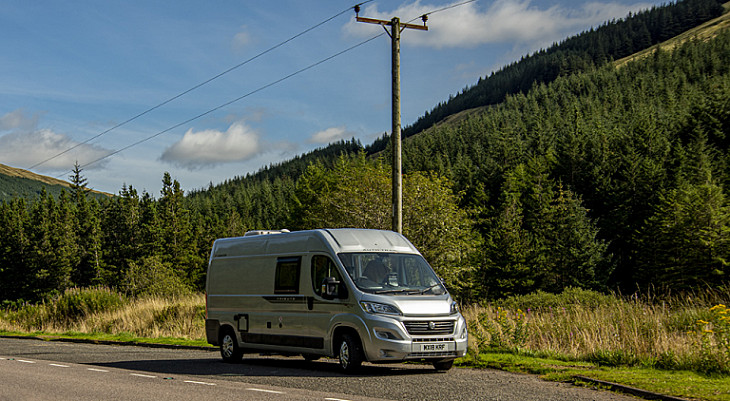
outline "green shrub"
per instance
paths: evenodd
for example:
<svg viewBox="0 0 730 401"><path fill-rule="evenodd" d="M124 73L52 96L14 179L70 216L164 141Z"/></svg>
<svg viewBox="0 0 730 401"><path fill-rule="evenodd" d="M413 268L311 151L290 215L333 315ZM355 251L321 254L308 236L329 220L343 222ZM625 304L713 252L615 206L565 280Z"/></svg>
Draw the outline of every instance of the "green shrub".
<svg viewBox="0 0 730 401"><path fill-rule="evenodd" d="M592 309L608 305L619 304L617 296L604 294L596 291L570 287L565 289L561 294L548 293L543 291L538 291L525 295L513 296L505 299L498 303L505 308L516 310L518 309L534 311L545 311L563 308L570 309L577 306Z"/></svg>
<svg viewBox="0 0 730 401"><path fill-rule="evenodd" d="M115 310L124 305L127 301L126 297L108 288L100 287L92 288L72 288L67 290L54 302L53 309L53 317L56 321L61 322L76 321L92 314Z"/></svg>
<svg viewBox="0 0 730 401"><path fill-rule="evenodd" d="M173 270L172 265L163 261L159 256L150 256L131 263L124 280L124 290L129 294L136 297L147 295L174 296L192 294L191 290Z"/></svg>
<svg viewBox="0 0 730 401"><path fill-rule="evenodd" d="M15 311L9 312L6 318L12 323L17 325L28 331L35 331L43 329L43 324L49 320L50 312L48 307L44 304L40 304L38 305L26 305L21 307Z"/></svg>

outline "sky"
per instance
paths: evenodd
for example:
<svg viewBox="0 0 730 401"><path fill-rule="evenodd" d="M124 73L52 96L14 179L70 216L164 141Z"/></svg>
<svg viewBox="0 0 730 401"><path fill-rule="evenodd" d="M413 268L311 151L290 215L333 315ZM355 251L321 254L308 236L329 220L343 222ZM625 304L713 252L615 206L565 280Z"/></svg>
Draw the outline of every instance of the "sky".
<svg viewBox="0 0 730 401"><path fill-rule="evenodd" d="M187 191L208 187L344 139L356 139L367 145L391 129L391 42L382 26L356 22L352 6L363 0L269 1L110 0L40 1L7 0L0 11L0 163L67 180L76 162L92 189L117 194L125 184L159 197L165 171ZM363 3L359 16L423 24L418 16L428 13L428 31L405 29L401 35L401 118L404 128L438 104L519 58L610 20L666 2L648 0L604 0L583 2L564 0L454 0L380 0Z"/></svg>

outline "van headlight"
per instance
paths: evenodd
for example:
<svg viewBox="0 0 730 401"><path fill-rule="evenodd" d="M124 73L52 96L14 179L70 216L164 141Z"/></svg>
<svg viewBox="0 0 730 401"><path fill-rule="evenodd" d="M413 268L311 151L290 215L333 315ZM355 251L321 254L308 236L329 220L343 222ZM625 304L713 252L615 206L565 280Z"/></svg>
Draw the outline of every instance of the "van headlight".
<svg viewBox="0 0 730 401"><path fill-rule="evenodd" d="M451 304L450 310L450 314L457 314L459 311L458 305L454 300Z"/></svg>
<svg viewBox="0 0 730 401"><path fill-rule="evenodd" d="M364 311L371 314L381 314L398 315L402 315L401 311L396 307L392 305L373 302L362 301L360 304Z"/></svg>

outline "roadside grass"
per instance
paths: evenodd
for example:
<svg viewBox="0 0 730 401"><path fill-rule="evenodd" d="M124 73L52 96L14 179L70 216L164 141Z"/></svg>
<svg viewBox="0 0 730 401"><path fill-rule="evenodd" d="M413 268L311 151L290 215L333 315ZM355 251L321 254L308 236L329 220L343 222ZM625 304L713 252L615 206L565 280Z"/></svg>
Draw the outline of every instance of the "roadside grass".
<svg viewBox="0 0 730 401"><path fill-rule="evenodd" d="M140 344L180 346L205 347L217 350L203 339L193 339L169 337L165 337L153 338L136 336L130 333L106 334L108 333L83 333L70 331L61 333L35 332L24 332L0 330L0 337L34 338L47 341L68 340L81 340L96 343L113 343Z"/></svg>
<svg viewBox="0 0 730 401"><path fill-rule="evenodd" d="M730 288L661 296L650 295L625 297L617 294L608 295L586 290L569 289L561 294L536 293L502 300L490 304L466 306L462 311L468 322L470 337L469 354L456 362L457 367L491 368L514 372L535 374L547 380L560 381L596 387L575 378L581 376L634 387L662 394L697 399L730 401L730 308ZM36 305L18 303L5 305L0 311L0 336L25 336L51 340L62 339L131 343L206 346L204 326L204 294L128 297L105 288L70 289L52 300Z"/></svg>
<svg viewBox="0 0 730 401"><path fill-rule="evenodd" d="M509 298L489 305L475 305L464 308L463 313L470 329L470 349L473 354L501 350L563 360L591 362L603 366L632 366L676 371L683 370L730 376L730 310L725 306L730 298L730 288L718 290L681 294L670 297L622 297L618 295L607 295L581 289L567 289L561 294L536 293L525 296Z"/></svg>
<svg viewBox="0 0 730 401"><path fill-rule="evenodd" d="M168 297L153 295L133 298L129 298L105 288L69 289L54 300L35 305L16 305L0 310L0 331L16 333L42 333L47 335L86 336L101 338L126 338L149 339L153 342L159 339L178 339L203 343L205 339L204 323L205 303L203 294L191 294Z"/></svg>
<svg viewBox="0 0 730 401"><path fill-rule="evenodd" d="M511 352L482 352L475 358L472 354L457 361L456 366L462 367L498 369L515 373L534 374L545 380L572 383L576 385L600 389L602 386L586 382L576 377L581 376L640 389L659 394L685 398L718 401L730 401L730 377L723 375L708 375L690 371L676 371L639 367L616 367L600 366L596 363L568 361L515 354Z"/></svg>

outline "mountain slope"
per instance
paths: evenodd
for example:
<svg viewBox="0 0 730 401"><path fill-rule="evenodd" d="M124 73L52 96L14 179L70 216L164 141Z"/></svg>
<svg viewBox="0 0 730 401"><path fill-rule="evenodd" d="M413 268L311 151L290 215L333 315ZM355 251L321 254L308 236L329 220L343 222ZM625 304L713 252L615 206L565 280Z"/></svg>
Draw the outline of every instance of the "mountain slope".
<svg viewBox="0 0 730 401"><path fill-rule="evenodd" d="M44 188L47 192L57 196L65 189L67 190L71 187L69 182L55 178L34 173L27 170L11 167L6 165L0 164L0 201L6 201L18 196L30 199L41 193ZM99 196L111 196L111 194L92 190L92 193Z"/></svg>
<svg viewBox="0 0 730 401"><path fill-rule="evenodd" d="M57 195L65 188L69 188L69 183L58 179L37 174L29 171L0 164L0 201L9 200L17 196L28 198L32 198L41 193L43 189L50 193Z"/></svg>
<svg viewBox="0 0 730 401"><path fill-rule="evenodd" d="M628 56L674 37L722 14L724 10L718 0L685 0L630 15L624 19L607 22L598 28L578 34L548 48L527 56L478 81L475 85L451 97L448 101L440 103L410 126L405 127L402 134L404 138L414 135L426 129L452 115L471 108L499 104L509 95L528 92L535 84L552 82L559 77L589 70L605 64L613 60ZM369 153L377 153L387 147L388 139L382 138L366 148Z"/></svg>
<svg viewBox="0 0 730 401"><path fill-rule="evenodd" d="M730 1L722 5L726 12L722 15L656 45L615 61L615 66L620 67L629 62L642 59L652 54L658 49L665 51L670 51L675 49L688 40L701 40L705 41L714 37L720 32L730 28Z"/></svg>

